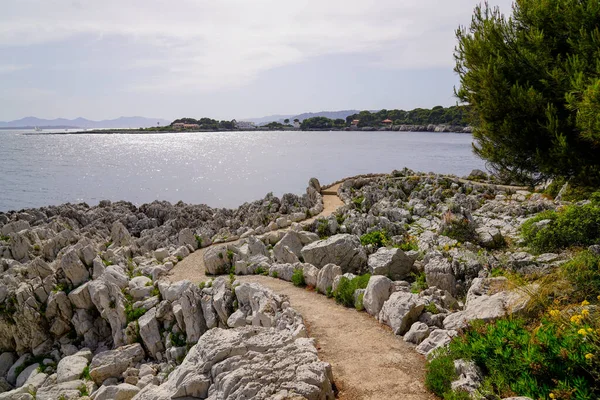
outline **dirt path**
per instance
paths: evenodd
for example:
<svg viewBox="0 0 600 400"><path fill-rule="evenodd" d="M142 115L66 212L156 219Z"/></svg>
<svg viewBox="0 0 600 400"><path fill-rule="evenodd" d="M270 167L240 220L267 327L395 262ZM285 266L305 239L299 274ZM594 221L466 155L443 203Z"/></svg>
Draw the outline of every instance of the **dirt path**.
<svg viewBox="0 0 600 400"><path fill-rule="evenodd" d="M255 282L263 284L278 293L289 296L292 306L300 312L303 316L311 337L316 339L320 358L332 365L334 380L339 391L339 398L349 400L436 399L424 389L424 359L413 350L399 337L366 313L338 305L334 301L312 291L295 287L291 283L273 278L262 276L245 276L237 278L244 282ZM168 277L173 282L185 279L197 283L207 280L204 267L203 256L206 249L200 249L177 264ZM320 217L329 216L344 204L337 194L338 184L323 190L324 211L302 223L309 223Z"/></svg>
<svg viewBox="0 0 600 400"><path fill-rule="evenodd" d="M278 293L289 296L291 305L302 314L310 336L316 339L320 359L332 365L334 381L339 391L339 398L350 400L435 399L436 397L428 393L423 385L425 360L399 337L393 334L388 327L380 324L366 313L338 305L333 300L309 290L295 287L289 282L264 276L257 275L238 277L241 282L256 282L268 287Z"/></svg>

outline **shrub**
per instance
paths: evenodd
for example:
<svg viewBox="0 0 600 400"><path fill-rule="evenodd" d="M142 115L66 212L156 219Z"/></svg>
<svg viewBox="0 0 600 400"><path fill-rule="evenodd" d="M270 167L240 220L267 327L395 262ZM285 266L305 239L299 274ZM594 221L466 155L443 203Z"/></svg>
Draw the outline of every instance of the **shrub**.
<svg viewBox="0 0 600 400"><path fill-rule="evenodd" d="M487 325L481 321L474 322L462 336L453 339L445 353L430 361L428 365L426 383L429 388L440 396L449 391L448 382L452 380L453 368L450 370L451 361L457 359L473 360L487 376L485 387L495 395L502 397L516 395L534 398L581 399L596 399L600 392L597 379L600 365L597 358L599 348L598 333L587 323L593 319L589 315L589 310L566 321L560 319L558 310L551 310L551 318L543 317L539 325L520 319L501 319Z"/></svg>
<svg viewBox="0 0 600 400"><path fill-rule="evenodd" d="M355 305L356 310L360 311L364 310L364 301L363 303L364 297L364 293L360 293L357 298Z"/></svg>
<svg viewBox="0 0 600 400"><path fill-rule="evenodd" d="M177 333L171 332L170 335L170 341L173 346L177 347L181 347L186 346L187 340L186 336L184 332Z"/></svg>
<svg viewBox="0 0 600 400"><path fill-rule="evenodd" d="M278 273L277 271L273 271L271 275L273 278L278 278Z"/></svg>
<svg viewBox="0 0 600 400"><path fill-rule="evenodd" d="M386 231L372 231L372 232L362 235L360 239L363 246L372 245L377 248L383 247L388 245L390 238Z"/></svg>
<svg viewBox="0 0 600 400"><path fill-rule="evenodd" d="M143 307L138 308L134 309L132 305L132 304L129 303L125 305L125 310L127 323L129 323L133 321L137 321L139 318L145 314L147 310Z"/></svg>
<svg viewBox="0 0 600 400"><path fill-rule="evenodd" d="M198 248L201 248L202 246L202 239L199 235L195 235L195 239L197 243Z"/></svg>
<svg viewBox="0 0 600 400"><path fill-rule="evenodd" d="M600 294L600 256L594 254L588 251L582 251L569 261L563 264L559 272L571 285L563 295L567 295L570 302L580 302L589 299L596 299Z"/></svg>
<svg viewBox="0 0 600 400"><path fill-rule="evenodd" d="M586 246L600 243L600 203L596 201L582 206L573 205L565 207L556 211L551 210L545 211L526 221L522 226L521 230L524 240L534 251L541 252L549 252L573 246ZM547 224L539 223L545 220L549 220Z"/></svg>
<svg viewBox="0 0 600 400"><path fill-rule="evenodd" d="M292 276L291 280L294 286L300 287L304 287L306 285L302 269L295 269Z"/></svg>
<svg viewBox="0 0 600 400"><path fill-rule="evenodd" d="M364 289L367 287L371 274L365 274L360 276L355 277L351 280L346 277L342 276L336 289L333 293L333 296L338 303L342 304L347 307L355 307L354 292L358 289Z"/></svg>
<svg viewBox="0 0 600 400"><path fill-rule="evenodd" d="M255 270L254 273L257 275L261 275L269 272L264 268L262 266L258 266Z"/></svg>
<svg viewBox="0 0 600 400"><path fill-rule="evenodd" d="M426 280L426 274L423 272L421 272L417 274L415 273L411 273L411 274L414 279L414 281L411 286L411 292L414 293L419 293L424 290L428 288L428 286Z"/></svg>
<svg viewBox="0 0 600 400"><path fill-rule="evenodd" d="M325 219L319 219L317 223L317 232L320 238L322 239L327 237L328 235L329 230L328 225L328 221Z"/></svg>
<svg viewBox="0 0 600 400"><path fill-rule="evenodd" d="M362 210L363 205L364 201L365 200L363 196L359 196L352 199L352 202L356 208L356 209L361 210Z"/></svg>
<svg viewBox="0 0 600 400"><path fill-rule="evenodd" d="M437 395L441 397L446 393L451 391L451 382L457 378L453 358L448 354L446 349L437 350L436 356L429 361L427 365L425 384L428 389Z"/></svg>
<svg viewBox="0 0 600 400"><path fill-rule="evenodd" d="M80 376L80 379L85 380L91 380L91 378L89 372L89 366L86 366L83 370Z"/></svg>
<svg viewBox="0 0 600 400"><path fill-rule="evenodd" d="M447 212L442 216L443 226L441 234L461 242L475 241L475 230L472 223L466 218L461 215L456 215L451 212Z"/></svg>

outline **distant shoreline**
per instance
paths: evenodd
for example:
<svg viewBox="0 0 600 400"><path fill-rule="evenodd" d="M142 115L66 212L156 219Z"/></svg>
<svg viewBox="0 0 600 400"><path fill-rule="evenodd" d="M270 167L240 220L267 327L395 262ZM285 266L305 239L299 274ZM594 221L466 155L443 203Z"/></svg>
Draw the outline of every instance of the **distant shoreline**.
<svg viewBox="0 0 600 400"><path fill-rule="evenodd" d="M186 133L208 133L231 132L251 132L255 131L264 132L291 132L314 131L326 132L335 131L368 132L427 132L450 133L463 133L468 134L472 133L472 127L441 125L397 125L386 128L382 128L366 127L353 129L349 128L340 129L330 128L323 129L315 128L306 129L290 128L273 129L260 127L246 130L242 129L205 129L183 130L157 130L153 128L135 129L92 129L80 131L50 132L33 132L25 133L25 135L68 135L91 134L134 134L138 135L159 134ZM27 129L29 128L13 128L14 130ZM51 128L54 129L63 129L61 128Z"/></svg>

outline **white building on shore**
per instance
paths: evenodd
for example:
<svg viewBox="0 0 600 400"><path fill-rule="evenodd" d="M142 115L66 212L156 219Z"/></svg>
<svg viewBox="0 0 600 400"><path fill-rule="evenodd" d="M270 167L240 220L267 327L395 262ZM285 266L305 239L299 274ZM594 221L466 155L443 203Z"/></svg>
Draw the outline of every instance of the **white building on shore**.
<svg viewBox="0 0 600 400"><path fill-rule="evenodd" d="M235 123L237 129L244 130L256 129L256 126L254 122L242 121L238 121Z"/></svg>

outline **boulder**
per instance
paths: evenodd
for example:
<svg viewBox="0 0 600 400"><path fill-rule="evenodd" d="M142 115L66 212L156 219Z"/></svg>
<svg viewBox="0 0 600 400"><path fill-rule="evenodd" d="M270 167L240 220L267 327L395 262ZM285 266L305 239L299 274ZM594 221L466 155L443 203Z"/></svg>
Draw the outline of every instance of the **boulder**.
<svg viewBox="0 0 600 400"><path fill-rule="evenodd" d="M8 236L10 237L9 245L11 253L13 259L23 262L27 261L29 258L28 253L31 246L28 239L24 234L16 233L12 233Z"/></svg>
<svg viewBox="0 0 600 400"><path fill-rule="evenodd" d="M479 243L484 247L491 249L493 249L501 247L505 244L505 240L501 232L498 228L483 226L475 230Z"/></svg>
<svg viewBox="0 0 600 400"><path fill-rule="evenodd" d="M481 384L483 377L482 371L476 365L473 361L468 361L460 359L454 361L455 372L458 379L450 383L453 390L467 392L474 395Z"/></svg>
<svg viewBox="0 0 600 400"><path fill-rule="evenodd" d="M94 305L91 299L89 292L88 283L82 285L71 291L68 295L69 300L73 304L74 308L83 309L93 309Z"/></svg>
<svg viewBox="0 0 600 400"><path fill-rule="evenodd" d="M63 358L59 361L56 372L57 372L57 383L72 381L80 379L82 374L84 370L88 365L89 362L87 358L79 355L72 355Z"/></svg>
<svg viewBox="0 0 600 400"><path fill-rule="evenodd" d="M293 264L273 264L269 269L269 275L273 277L277 276L277 278L287 281L291 281L295 268Z"/></svg>
<svg viewBox="0 0 600 400"><path fill-rule="evenodd" d="M445 258L441 256L433 256L424 267L424 269L426 276L426 281L429 287L435 286L439 289L448 291L453 296L457 294L456 281L451 263Z"/></svg>
<svg viewBox="0 0 600 400"><path fill-rule="evenodd" d="M101 386L98 391L94 393L94 400L131 400L140 390L138 387L127 383L121 383L121 384L110 386Z"/></svg>
<svg viewBox="0 0 600 400"><path fill-rule="evenodd" d="M334 400L331 369L329 364L319 361L316 350L310 339L300 338L295 340L288 331L280 331L254 326L241 328L224 330L218 328L208 331L189 352L180 366L171 373L166 382L159 386L148 385L135 396L134 400L166 400L176 398L208 398L221 399L269 399L300 398L312 400Z"/></svg>
<svg viewBox="0 0 600 400"><path fill-rule="evenodd" d="M316 287L317 285L318 275L319 271L316 267L311 264L305 263L304 263L300 265L302 265L304 279L307 286Z"/></svg>
<svg viewBox="0 0 600 400"><path fill-rule="evenodd" d="M160 262L161 262L166 258L170 255L169 254L168 249L164 248L159 248L153 252L154 257Z"/></svg>
<svg viewBox="0 0 600 400"><path fill-rule="evenodd" d="M425 302L415 294L404 292L396 292L391 294L388 300L384 303L379 315L379 321L390 326L396 335L402 335L407 332L413 323L417 321L422 311L425 306Z"/></svg>
<svg viewBox="0 0 600 400"><path fill-rule="evenodd" d="M91 281L89 285L90 298L102 317L110 324L114 346L123 346L126 342L126 337L124 333L124 329L127 321L125 312L124 297L120 289L117 285L106 280L103 275L101 278Z"/></svg>
<svg viewBox="0 0 600 400"><path fill-rule="evenodd" d="M154 308L149 310L142 316L138 320L139 330L139 334L148 351L153 358L157 358L157 353L162 352L164 348L161 338L159 327L159 324L156 318L156 309Z"/></svg>
<svg viewBox="0 0 600 400"><path fill-rule="evenodd" d="M368 264L369 270L372 275L383 275L395 280L401 280L410 276L415 259L408 257L400 248L386 248L382 247L368 257Z"/></svg>
<svg viewBox="0 0 600 400"><path fill-rule="evenodd" d="M63 271L68 280L71 282L74 287L76 287L89 280L90 276L86 266L82 263L76 250L72 249L65 253L61 260L60 264L59 269Z"/></svg>
<svg viewBox="0 0 600 400"><path fill-rule="evenodd" d="M0 377L6 377L7 374L9 370L16 361L17 359L15 353L9 352L5 352L0 354Z"/></svg>
<svg viewBox="0 0 600 400"><path fill-rule="evenodd" d="M35 400L56 400L58 399L71 400L81 399L81 395L80 388L86 387L89 393L92 389L82 380L75 380L54 385L44 386L37 390Z"/></svg>
<svg viewBox="0 0 600 400"><path fill-rule="evenodd" d="M271 290L261 285L254 283L243 283L236 287L236 295L239 305L239 309L243 311L247 318L252 321L252 325L257 326L270 327L274 326L278 308L281 309L282 298Z"/></svg>
<svg viewBox="0 0 600 400"><path fill-rule="evenodd" d="M19 388L20 387L34 374L36 373L38 368L40 365L39 363L35 363L26 367L18 376L16 380L15 387Z"/></svg>
<svg viewBox="0 0 600 400"><path fill-rule="evenodd" d="M123 373L130 367L134 366L144 358L145 354L143 348L138 342L134 344L120 347L116 349L98 353L93 358L89 367L90 376L95 383L99 385L107 379L112 377L116 378L120 378Z"/></svg>
<svg viewBox="0 0 600 400"><path fill-rule="evenodd" d="M128 246L132 243L132 239L130 234L126 227L119 221L115 221L111 228L111 239L113 243L116 247Z"/></svg>
<svg viewBox="0 0 600 400"><path fill-rule="evenodd" d="M227 246L213 246L206 250L203 256L204 263L205 265L206 273L214 275L225 274L229 272L229 261L227 258Z"/></svg>
<svg viewBox="0 0 600 400"><path fill-rule="evenodd" d="M342 275L342 269L340 266L333 264L327 264L320 269L317 276L317 283L316 287L319 292L326 294L332 290L333 283L336 276Z"/></svg>
<svg viewBox="0 0 600 400"><path fill-rule="evenodd" d="M179 303L182 308L183 320L188 344L196 343L202 334L208 329L206 323L203 313L201 302L202 292L196 285L190 285L182 294L179 300ZM160 341L160 336L158 332L158 324L156 324L156 329L154 335L158 335Z"/></svg>
<svg viewBox="0 0 600 400"><path fill-rule="evenodd" d="M448 344L449 344L453 337L455 337L458 333L454 330L434 329L430 334L423 342L416 347L416 351L421 354L428 356L435 350Z"/></svg>
<svg viewBox="0 0 600 400"><path fill-rule="evenodd" d="M154 288L152 284L152 280L145 276L136 276L130 280L128 285L129 287L129 293L133 298L135 300L140 300L148 297Z"/></svg>
<svg viewBox="0 0 600 400"><path fill-rule="evenodd" d="M288 231L283 237L273 248L273 253L276 261L283 263L293 263L298 262L298 259L301 255L301 251L303 246L302 239L299 233L295 231Z"/></svg>
<svg viewBox="0 0 600 400"><path fill-rule="evenodd" d="M317 268L321 268L328 264L334 264L340 266L343 272L359 273L366 267L367 261L366 255L357 236L348 234L338 234L324 240L320 240L309 244L302 248L301 253L305 262L315 265Z"/></svg>
<svg viewBox="0 0 600 400"><path fill-rule="evenodd" d="M418 345L429 336L430 330L428 325L422 322L414 322L408 332L404 336L404 341L412 343Z"/></svg>
<svg viewBox="0 0 600 400"><path fill-rule="evenodd" d="M179 246L191 246L194 250L198 249L198 242L195 235L190 228L186 228L182 230L181 230L178 235L178 242Z"/></svg>
<svg viewBox="0 0 600 400"><path fill-rule="evenodd" d="M467 298L464 310L449 315L445 318L443 323L445 329L462 329L468 326L468 323L473 320L482 320L488 322L498 318L518 312L524 309L530 300L530 296L525 291L509 290L508 280L504 277L498 277L494 278L475 278L467 294ZM535 291L535 286L530 286L530 290Z"/></svg>
<svg viewBox="0 0 600 400"><path fill-rule="evenodd" d="M384 304L388 299L392 291L392 281L384 276L376 275L370 277L363 299L363 305L366 312L375 317L378 317L380 311Z"/></svg>

